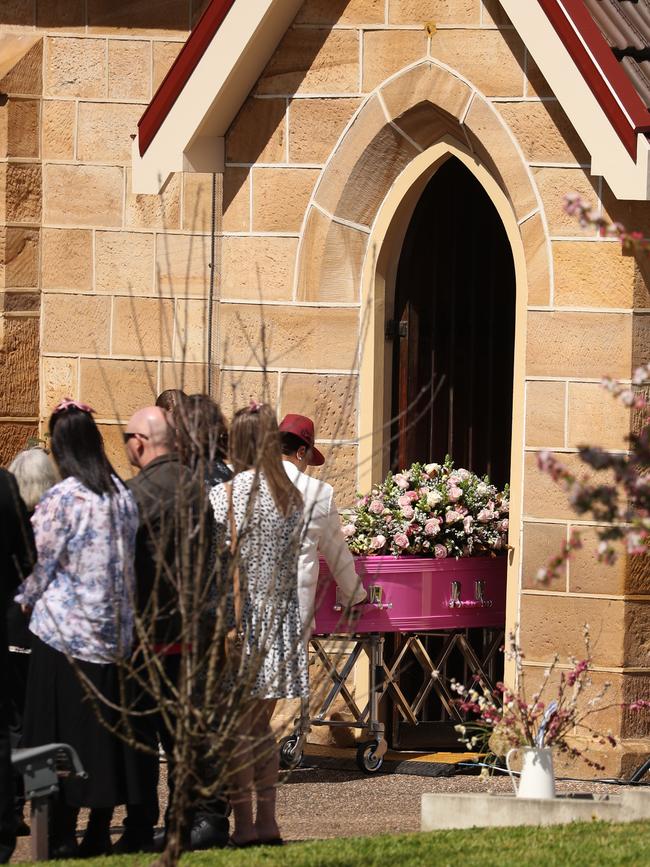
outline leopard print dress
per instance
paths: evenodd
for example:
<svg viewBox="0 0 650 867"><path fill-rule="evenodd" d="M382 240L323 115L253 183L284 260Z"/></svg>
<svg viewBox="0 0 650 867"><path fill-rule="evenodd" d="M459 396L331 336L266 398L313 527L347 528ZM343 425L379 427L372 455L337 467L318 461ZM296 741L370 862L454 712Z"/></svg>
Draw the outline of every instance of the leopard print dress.
<svg viewBox="0 0 650 867"><path fill-rule="evenodd" d="M307 653L302 631L297 589L297 569L302 523L302 510L296 511L285 517L277 509L263 472L255 479L255 470L239 473L232 482L232 499L236 530L240 545L239 566L242 591L242 625L244 633L244 648L238 682L246 682L252 697L263 699L296 698L308 697ZM217 548L222 551L230 546L229 487L227 482L211 489L210 499L215 515Z"/></svg>

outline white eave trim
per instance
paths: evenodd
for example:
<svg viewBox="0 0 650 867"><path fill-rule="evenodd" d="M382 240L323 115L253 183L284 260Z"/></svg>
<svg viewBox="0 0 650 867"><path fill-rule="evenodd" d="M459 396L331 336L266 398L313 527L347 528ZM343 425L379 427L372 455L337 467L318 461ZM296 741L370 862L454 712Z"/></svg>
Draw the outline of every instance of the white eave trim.
<svg viewBox="0 0 650 867"><path fill-rule="evenodd" d="M616 197L622 200L648 200L650 196L650 146L645 135L637 134L637 150L636 161L632 158L537 0L500 0L501 4L548 83L591 156L591 174L604 177Z"/></svg>
<svg viewBox="0 0 650 867"><path fill-rule="evenodd" d="M231 8L143 156L139 154L138 138L134 139L132 149L132 189L134 193L158 194L172 173L181 171L212 172L223 171L225 134L299 10L303 0L238 0Z"/></svg>

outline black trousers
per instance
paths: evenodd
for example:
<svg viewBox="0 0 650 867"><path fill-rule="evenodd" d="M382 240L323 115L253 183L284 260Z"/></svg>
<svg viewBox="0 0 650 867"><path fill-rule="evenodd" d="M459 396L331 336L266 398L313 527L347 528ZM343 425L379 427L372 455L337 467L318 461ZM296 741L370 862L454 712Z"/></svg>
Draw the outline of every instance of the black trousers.
<svg viewBox="0 0 650 867"><path fill-rule="evenodd" d="M138 805L132 804L128 805L126 818L124 824L128 832L141 837L147 837L159 820L159 807L157 791L159 778L159 770L158 757L140 752L141 770L141 780L147 780L146 787L149 794ZM167 725L160 713L144 717L138 723L139 738L152 747L159 741L166 755L168 774L168 805L165 817L165 825L168 824L169 813L175 790L174 748L175 744L173 729L174 720L170 720L171 726ZM222 830L227 840L229 825L228 820L229 804L224 797L217 792L214 796L191 804L186 815L187 834L198 817L208 817L217 830ZM171 654L164 657L163 664L165 675L172 684L178 682L182 657L178 654ZM207 764L203 771L207 780L210 776L211 769ZM145 697L143 704L148 703Z"/></svg>
<svg viewBox="0 0 650 867"><path fill-rule="evenodd" d="M0 863L6 863L10 858L15 847L16 837L16 818L14 806L14 776L11 761L11 747L9 727L10 719L10 704L8 678L7 674L9 665L8 650L4 625L4 612L2 612L2 626L0 630Z"/></svg>

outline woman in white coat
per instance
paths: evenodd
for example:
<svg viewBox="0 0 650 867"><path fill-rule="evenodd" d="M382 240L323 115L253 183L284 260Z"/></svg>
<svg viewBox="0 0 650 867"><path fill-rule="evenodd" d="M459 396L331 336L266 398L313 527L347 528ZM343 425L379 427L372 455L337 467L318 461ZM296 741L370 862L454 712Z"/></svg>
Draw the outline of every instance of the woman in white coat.
<svg viewBox="0 0 650 867"><path fill-rule="evenodd" d="M304 524L298 567L298 589L300 610L305 640L309 639L314 627L314 614L319 567L319 553L324 557L338 587L340 601L344 607L356 605L364 601L367 595L356 573L353 559L342 532L332 486L304 473L308 466L321 466L324 462L324 457L314 445L314 425L312 420L303 415L289 414L282 421L279 428L281 434L283 458L286 472L293 483L301 492L304 503Z"/></svg>

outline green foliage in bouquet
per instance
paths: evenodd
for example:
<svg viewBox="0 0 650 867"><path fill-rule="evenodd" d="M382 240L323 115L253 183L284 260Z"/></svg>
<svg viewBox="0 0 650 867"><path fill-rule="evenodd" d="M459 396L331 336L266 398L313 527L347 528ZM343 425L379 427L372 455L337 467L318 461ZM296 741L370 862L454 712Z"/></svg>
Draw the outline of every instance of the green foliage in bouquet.
<svg viewBox="0 0 650 867"><path fill-rule="evenodd" d="M509 499L508 486L501 492L486 477L481 478L465 469L455 469L448 455L444 463L414 464L408 469L394 475L390 473L382 484L374 486L369 495L359 497L355 507L342 513L343 531L352 553L359 555L416 555L439 558L475 556L489 554L494 556L507 550Z"/></svg>

